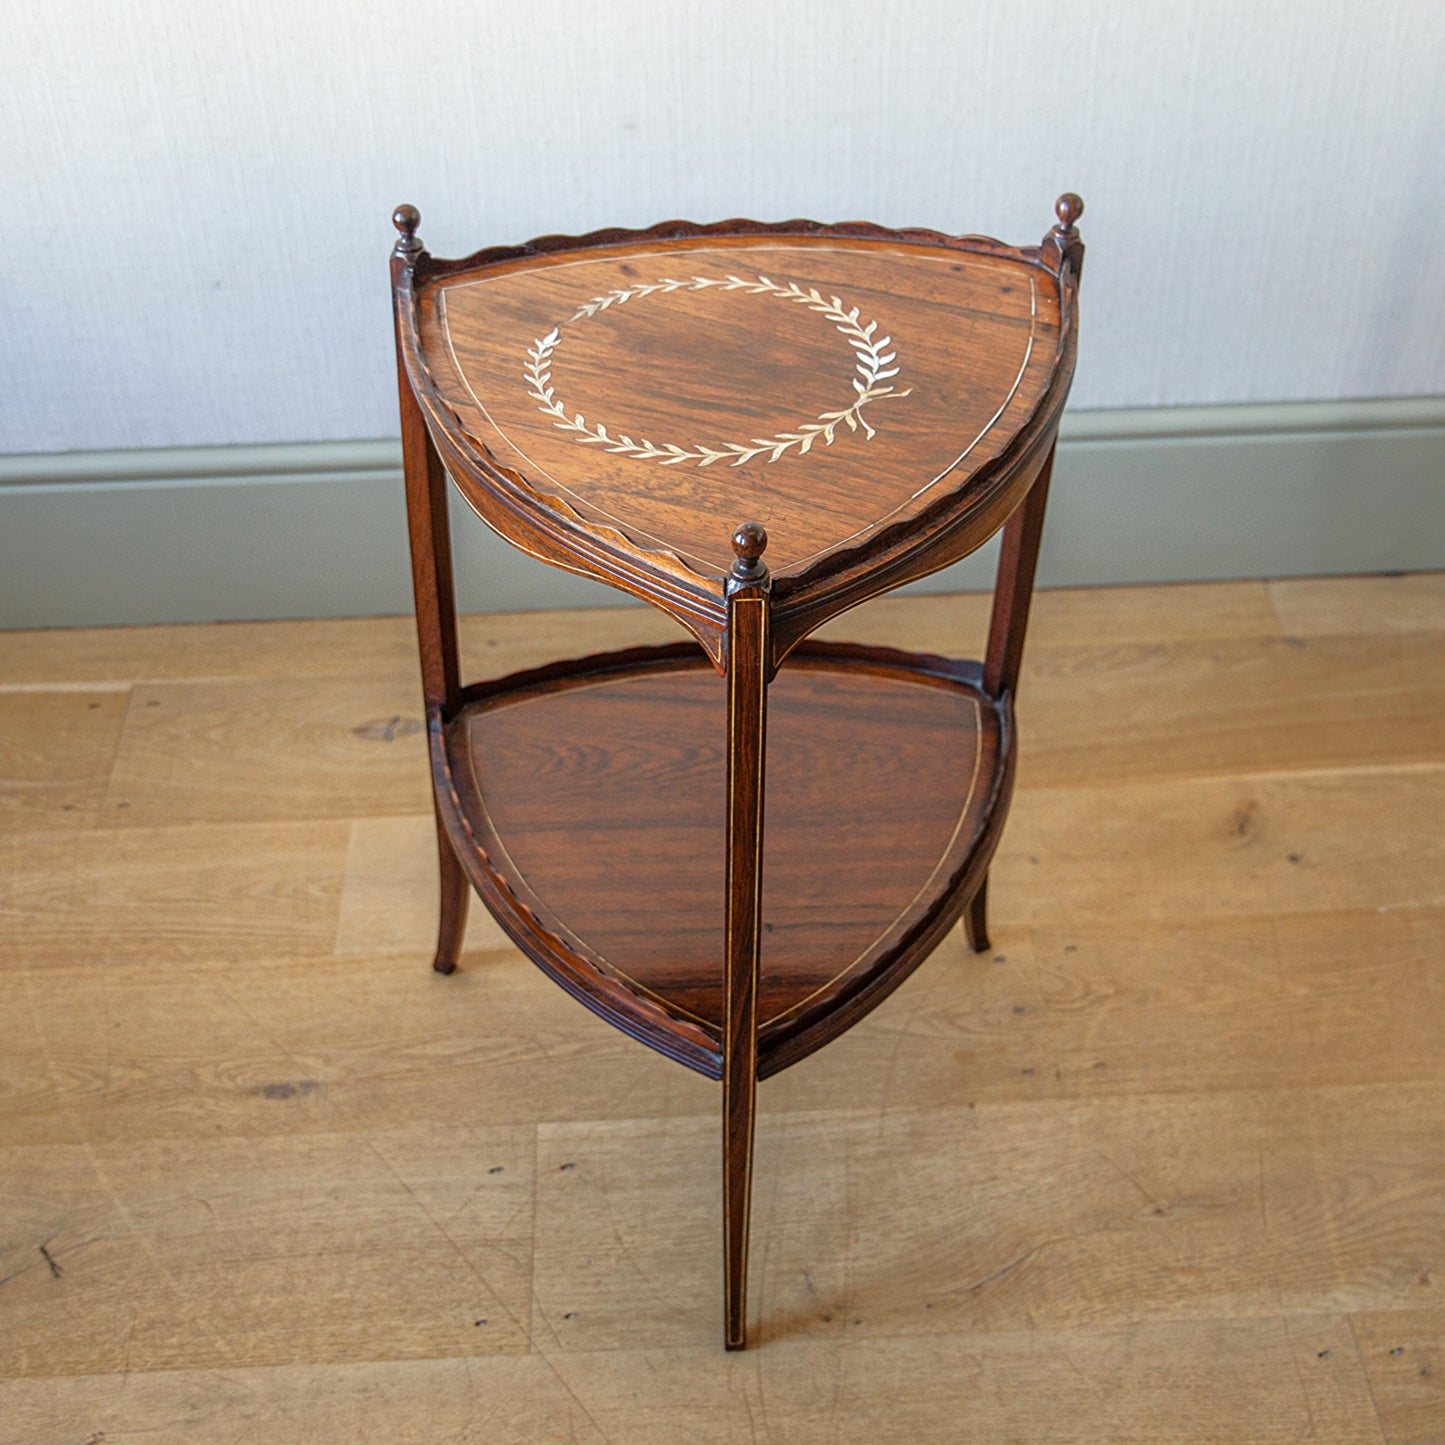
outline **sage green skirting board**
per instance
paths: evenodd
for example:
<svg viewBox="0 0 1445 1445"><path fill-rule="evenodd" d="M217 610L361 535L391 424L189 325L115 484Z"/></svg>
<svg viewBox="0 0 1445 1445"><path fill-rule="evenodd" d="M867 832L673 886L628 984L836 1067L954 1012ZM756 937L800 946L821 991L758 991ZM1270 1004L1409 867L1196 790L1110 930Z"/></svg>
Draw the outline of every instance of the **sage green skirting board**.
<svg viewBox="0 0 1445 1445"><path fill-rule="evenodd" d="M411 606L399 446L386 440L0 457L0 628L401 613ZM1040 573L1043 585L1082 585L1445 568L1445 398L1077 413L1065 419ZM469 515L455 519L460 604L468 612L629 603L631 598L520 557ZM967 590L991 585L992 548L915 585L918 590Z"/></svg>

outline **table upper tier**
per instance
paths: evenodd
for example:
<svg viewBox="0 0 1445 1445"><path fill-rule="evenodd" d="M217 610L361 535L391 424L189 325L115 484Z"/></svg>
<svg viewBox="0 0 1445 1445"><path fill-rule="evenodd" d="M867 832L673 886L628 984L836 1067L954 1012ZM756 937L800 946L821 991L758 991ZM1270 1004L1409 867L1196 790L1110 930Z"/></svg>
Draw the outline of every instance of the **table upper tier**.
<svg viewBox="0 0 1445 1445"><path fill-rule="evenodd" d="M802 631L862 596L950 562L978 545L1001 523L1033 477L1052 438L1072 370L1076 233L1059 226L1038 249L1014 250L986 240L795 223L772 229L745 222L707 228L674 224L650 233L550 241L437 263L406 236L399 247L396 283L402 356L443 458L464 496L510 540L548 559L626 587L677 613L708 645L723 617L733 529L745 519L764 524L776 606L813 612Z"/></svg>

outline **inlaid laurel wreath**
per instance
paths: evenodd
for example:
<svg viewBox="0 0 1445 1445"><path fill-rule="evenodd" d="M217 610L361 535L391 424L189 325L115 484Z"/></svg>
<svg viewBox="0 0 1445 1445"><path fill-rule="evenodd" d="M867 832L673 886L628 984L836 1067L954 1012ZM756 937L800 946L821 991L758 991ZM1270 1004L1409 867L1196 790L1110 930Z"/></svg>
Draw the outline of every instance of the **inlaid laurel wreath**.
<svg viewBox="0 0 1445 1445"><path fill-rule="evenodd" d="M816 289L777 283L762 275L750 280L729 274L724 278L667 279L614 290L583 303L572 317L556 326L530 348L524 374L530 394L538 401L540 410L553 416L556 427L575 434L575 439L611 452L671 466L690 462L702 467L724 460L734 467L765 454L772 463L793 448L806 455L819 438L831 446L840 424L871 439L877 432L862 415L865 405L885 397L909 396L886 382L899 374L895 352L888 351L892 337L876 338L877 321L862 322L858 306L847 310L838 296L825 297ZM699 291L711 288L765 295L800 304L827 317L855 350L857 375L852 379L853 399L845 409L825 412L793 429L744 443L732 442L687 447L607 432L605 425L589 423L581 413L569 413L551 382L552 356L561 343L563 329L633 299L685 290Z"/></svg>

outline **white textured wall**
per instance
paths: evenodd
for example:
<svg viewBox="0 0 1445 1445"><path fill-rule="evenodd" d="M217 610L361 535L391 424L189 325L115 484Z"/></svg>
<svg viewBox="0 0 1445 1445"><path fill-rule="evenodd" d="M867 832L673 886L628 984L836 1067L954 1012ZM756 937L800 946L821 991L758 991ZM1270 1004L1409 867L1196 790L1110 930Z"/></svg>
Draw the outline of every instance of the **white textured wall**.
<svg viewBox="0 0 1445 1445"><path fill-rule="evenodd" d="M1042 235L1055 193L1073 187L1088 201L1085 344L1074 401L1088 407L1426 394L1445 391L1445 6L1438 1L1076 0L1076 4L863 0L507 0L252 0L232 5L133 0L7 0L0 57L6 243L0 251L0 452L378 436L395 432L385 264L394 202L417 202L427 243L442 255L549 231L692 217L813 215L986 231L1020 243Z"/></svg>

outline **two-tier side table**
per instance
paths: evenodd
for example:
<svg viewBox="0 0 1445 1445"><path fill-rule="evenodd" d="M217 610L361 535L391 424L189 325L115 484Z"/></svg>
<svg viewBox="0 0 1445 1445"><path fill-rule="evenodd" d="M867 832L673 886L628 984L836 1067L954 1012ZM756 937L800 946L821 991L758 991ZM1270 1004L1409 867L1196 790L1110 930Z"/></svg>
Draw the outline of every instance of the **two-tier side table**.
<svg viewBox="0 0 1445 1445"><path fill-rule="evenodd" d="M414 207L398 207L392 273L411 558L441 862L441 917L435 969L454 970L473 888L518 947L558 984L620 1030L722 1084L725 1344L742 1347L756 1083L835 1039L882 1001L962 917L972 947L984 950L986 874L1009 807L1015 757L1013 709L1055 440L1075 361L1081 201L1068 194L1040 247L850 224L731 222L551 237L444 261L423 249ZM555 664L464 687L458 673L447 482L508 542L545 562L626 590L673 616L691 637ZM981 662L807 639L829 617L970 554L1002 527L1003 544L986 653Z"/></svg>

